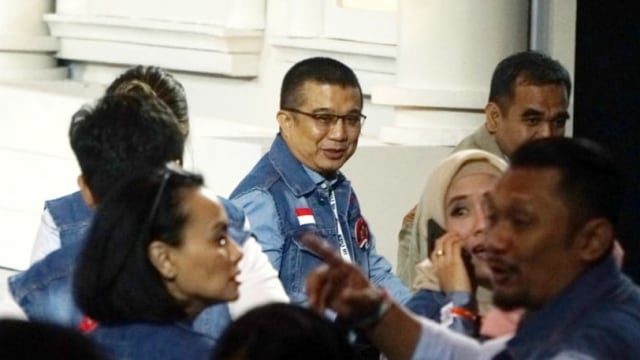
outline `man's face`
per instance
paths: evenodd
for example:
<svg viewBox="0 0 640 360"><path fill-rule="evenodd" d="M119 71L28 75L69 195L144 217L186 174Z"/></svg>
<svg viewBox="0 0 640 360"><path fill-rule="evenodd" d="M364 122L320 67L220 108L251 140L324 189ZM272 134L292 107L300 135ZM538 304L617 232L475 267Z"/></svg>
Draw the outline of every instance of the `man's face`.
<svg viewBox="0 0 640 360"><path fill-rule="evenodd" d="M309 168L323 175L328 176L335 174L352 155L356 150L361 129L361 125L353 126L342 118L333 124L324 123L310 116L291 111L281 110L278 114L278 120L283 137L289 148L296 158ZM361 95L358 88L320 83L313 81L307 81L301 87L300 92L304 101L294 110L316 115L330 114L339 115L359 115L361 111Z"/></svg>
<svg viewBox="0 0 640 360"><path fill-rule="evenodd" d="M539 85L532 85L517 79L516 85L511 103L501 107L496 103L490 102L485 109L487 120L487 128L494 136L498 145L503 153L509 156L521 145L534 139L565 135L565 124L569 117L567 109L569 104L567 92L564 86L559 84Z"/></svg>
<svg viewBox="0 0 640 360"><path fill-rule="evenodd" d="M585 266L580 260L577 242L572 239L575 233L571 220L570 213L558 191L558 185L561 175L555 168L518 168L508 170L498 183L493 193L488 196L489 227L487 245L488 254L487 261L490 269L494 295L494 302L497 306L508 309L518 307L536 309L544 305L556 296L581 273Z"/></svg>

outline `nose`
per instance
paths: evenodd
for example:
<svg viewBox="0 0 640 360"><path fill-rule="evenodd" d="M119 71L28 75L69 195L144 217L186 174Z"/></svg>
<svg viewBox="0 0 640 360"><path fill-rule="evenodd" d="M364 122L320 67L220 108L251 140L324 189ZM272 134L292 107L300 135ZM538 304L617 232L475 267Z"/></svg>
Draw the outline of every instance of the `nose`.
<svg viewBox="0 0 640 360"><path fill-rule="evenodd" d="M486 233L488 222L487 214L482 204L476 204L476 210L474 216L473 222L473 226L472 230L474 235L482 235Z"/></svg>
<svg viewBox="0 0 640 360"><path fill-rule="evenodd" d="M346 140L347 136L347 132L345 120L343 118L339 118L336 122L331 125L329 131L329 137L334 140Z"/></svg>
<svg viewBox="0 0 640 360"><path fill-rule="evenodd" d="M507 251L510 245L510 237L507 231L498 225L493 225L487 232L487 250L491 253L503 253Z"/></svg>
<svg viewBox="0 0 640 360"><path fill-rule="evenodd" d="M552 122L548 121L543 121L538 130L538 134L537 138L547 138L553 136L554 133L553 128Z"/></svg>

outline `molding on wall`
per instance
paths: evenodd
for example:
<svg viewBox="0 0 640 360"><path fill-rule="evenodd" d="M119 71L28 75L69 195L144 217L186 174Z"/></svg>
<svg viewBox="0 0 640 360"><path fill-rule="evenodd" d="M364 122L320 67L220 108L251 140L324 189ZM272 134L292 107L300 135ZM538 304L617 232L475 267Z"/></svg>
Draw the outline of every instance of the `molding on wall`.
<svg viewBox="0 0 640 360"><path fill-rule="evenodd" d="M309 57L318 56L330 56L349 65L358 75L364 94L370 95L373 88L378 85L392 85L396 83L396 45L375 44L364 42L318 38L272 37L269 42L279 53L280 60L289 63L294 63Z"/></svg>
<svg viewBox="0 0 640 360"><path fill-rule="evenodd" d="M60 38L60 49L56 57L72 60L92 61L116 64L151 63L175 70L208 73L234 77L255 77L259 75L259 64L263 38L263 30L233 29L207 24L183 23L153 20L131 19L102 16L46 14L43 19L49 24L52 35Z"/></svg>
<svg viewBox="0 0 640 360"><path fill-rule="evenodd" d="M60 80L66 78L67 74L66 68L56 66L56 62L53 56L55 52L59 49L59 44L58 39L49 36L28 34L2 34L0 37L0 81L9 82L35 80Z"/></svg>

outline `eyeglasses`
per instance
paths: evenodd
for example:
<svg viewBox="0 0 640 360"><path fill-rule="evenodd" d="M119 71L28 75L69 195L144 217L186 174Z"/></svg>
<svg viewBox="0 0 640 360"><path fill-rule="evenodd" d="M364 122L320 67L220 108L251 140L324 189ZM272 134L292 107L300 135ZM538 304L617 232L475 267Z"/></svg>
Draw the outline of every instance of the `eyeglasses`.
<svg viewBox="0 0 640 360"><path fill-rule="evenodd" d="M344 115L340 115L329 113L319 113L317 114L305 112L297 109L289 108L281 108L283 110L307 116L313 119L316 123L318 125L324 128L328 128L331 126L336 124L338 120L342 119L347 127L354 129L358 129L362 127L367 117L361 113L351 113Z"/></svg>
<svg viewBox="0 0 640 360"><path fill-rule="evenodd" d="M160 201L164 192L169 179L172 175L172 171L165 169L163 172L163 177L160 184L157 192L154 198L150 212L146 222L146 224L149 228L151 226L157 213Z"/></svg>
<svg viewBox="0 0 640 360"><path fill-rule="evenodd" d="M152 205L147 221L148 226L151 226L154 220L159 207L160 202L162 197L164 193L168 182L172 175L189 176L187 172L175 161L171 161L166 163L162 170L162 179L159 186Z"/></svg>
<svg viewBox="0 0 640 360"><path fill-rule="evenodd" d="M169 180L174 172L172 170L178 165L171 165L169 162L162 171L162 178L159 186L154 198L151 209L146 219L144 224L142 224L142 230L139 235L140 237L139 241L131 241L120 257L120 264L115 266L117 270L112 273L110 280L105 280L109 287L112 287L125 265L129 256L137 245L146 243L144 242L145 237L151 237L153 223L157 213L162 196Z"/></svg>

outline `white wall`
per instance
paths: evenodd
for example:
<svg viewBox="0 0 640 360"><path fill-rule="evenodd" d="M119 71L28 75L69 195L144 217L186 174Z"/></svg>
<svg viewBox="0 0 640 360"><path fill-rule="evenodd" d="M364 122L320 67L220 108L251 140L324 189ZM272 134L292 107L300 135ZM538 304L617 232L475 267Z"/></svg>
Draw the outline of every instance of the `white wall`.
<svg viewBox="0 0 640 360"><path fill-rule="evenodd" d="M307 0L320 4L320 13L305 14L294 6L299 0L244 0L233 4L246 4L252 8L250 19L242 19L243 10L231 9L229 13L239 15L231 24L260 23L255 14L261 3L265 4L263 27L254 30L262 33L256 77L237 77L227 74L206 73L174 69L176 76L186 86L193 122L193 137L190 149L192 167L205 173L209 183L221 194L227 195L263 152L277 130L275 118L282 75L297 59L317 55L333 56L353 67L362 81L365 93L370 94L372 86L394 84L396 69L395 48L389 28L395 22L383 13L378 31L387 35L379 36L374 32L352 35L368 39L349 40L349 33L339 39L331 37L340 26L329 17L313 35L302 36L292 23L296 20L299 25L300 16L322 17L322 12L343 15L332 0ZM0 159L7 165L0 183L0 223L11 234L0 239L0 266L24 268L28 261L28 254L43 200L75 189L76 166L67 145L66 132L69 117L84 101L100 95L102 87L137 59L132 57L128 63L113 63L90 61L66 62L73 82L29 82L0 86ZM427 146L390 146L379 141L380 128L394 124L394 106L372 104L367 98L364 110L368 117L362 136L361 147L343 170L353 181L367 218L377 238L379 250L395 264L396 236L403 215L415 202L433 165L448 152L448 148ZM553 15L555 29L548 38L552 55L557 51L569 52L573 47L572 36L561 36L563 28L572 26L559 20L576 9L569 6L556 6ZM92 9L88 4L101 4L104 11L109 10L109 0L58 0L57 5L69 13L88 14ZM348 19L356 30L359 21L366 21L368 12ZM182 35L182 24L167 24ZM189 0L207 7L212 0ZM215 55L232 57L238 54L223 52ZM216 34L224 34L224 29L215 28ZM12 70L0 67L0 74ZM118 5L129 6L127 2L117 1ZM5 5L16 0L0 0ZM216 41L230 40L222 35ZM229 4L234 0L215 0ZM385 38L376 44L375 38ZM232 157L227 155L232 152L239 155Z"/></svg>

